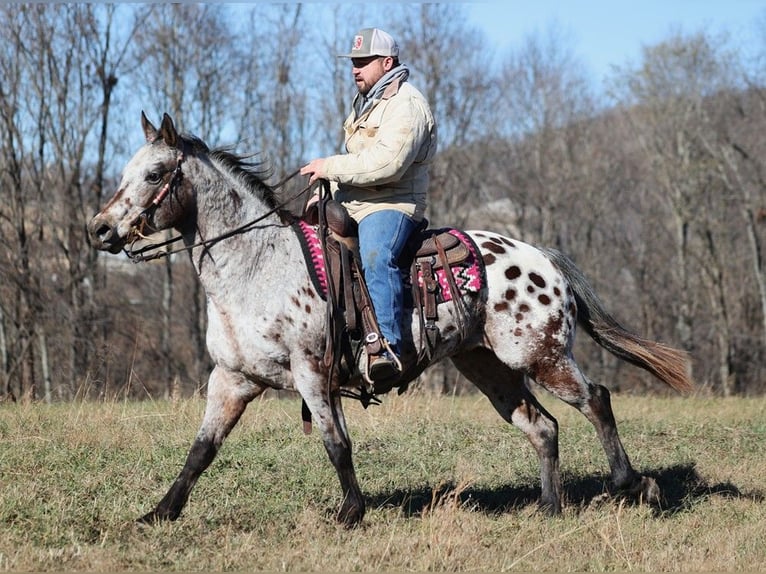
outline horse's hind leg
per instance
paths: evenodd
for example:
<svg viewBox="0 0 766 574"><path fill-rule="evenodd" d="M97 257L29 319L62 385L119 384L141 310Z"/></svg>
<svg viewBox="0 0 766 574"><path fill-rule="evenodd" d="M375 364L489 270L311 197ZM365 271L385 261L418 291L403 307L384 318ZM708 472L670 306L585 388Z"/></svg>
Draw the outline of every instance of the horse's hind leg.
<svg viewBox="0 0 766 574"><path fill-rule="evenodd" d="M342 407L340 391L336 388L328 392L324 381L317 382L312 378L313 384L306 384L296 378L298 389L312 414L313 419L319 426L325 448L338 476L341 485L343 500L337 515L337 520L349 527L355 526L362 520L365 513L365 502L357 480L352 458L352 447Z"/></svg>
<svg viewBox="0 0 766 574"><path fill-rule="evenodd" d="M501 416L524 432L536 451L540 462L541 488L540 507L553 515L561 512L561 487L558 452L558 426L556 421L540 404L526 386L523 373L511 369L499 360L492 351L483 347L452 357L452 361L461 373L465 376L484 393Z"/></svg>
<svg viewBox="0 0 766 574"><path fill-rule="evenodd" d="M536 382L565 402L575 407L593 424L606 455L610 466L612 482L619 490L632 495L644 502L655 503L659 501L659 488L653 478L642 476L634 470L619 437L616 423L611 405L610 394L606 387L590 382L581 371L571 356L567 356L558 361L548 361L542 362L534 367L531 374Z"/></svg>
<svg viewBox="0 0 766 574"><path fill-rule="evenodd" d="M250 401L263 392L264 387L256 386L246 381L242 375L216 367L210 375L208 387L208 394L205 412L201 427L192 445L180 474L155 509L138 520L142 523L152 523L163 520L174 520L178 518L197 480L214 459L222 443L236 424Z"/></svg>

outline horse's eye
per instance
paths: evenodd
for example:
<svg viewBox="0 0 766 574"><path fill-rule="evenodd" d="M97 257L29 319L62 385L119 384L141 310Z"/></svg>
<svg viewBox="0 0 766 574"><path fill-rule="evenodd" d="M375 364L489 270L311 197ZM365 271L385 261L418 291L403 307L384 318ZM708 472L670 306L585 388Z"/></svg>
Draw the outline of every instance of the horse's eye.
<svg viewBox="0 0 766 574"><path fill-rule="evenodd" d="M162 178L160 173L155 171L151 171L153 172L149 172L146 176L146 181L151 184L159 184Z"/></svg>

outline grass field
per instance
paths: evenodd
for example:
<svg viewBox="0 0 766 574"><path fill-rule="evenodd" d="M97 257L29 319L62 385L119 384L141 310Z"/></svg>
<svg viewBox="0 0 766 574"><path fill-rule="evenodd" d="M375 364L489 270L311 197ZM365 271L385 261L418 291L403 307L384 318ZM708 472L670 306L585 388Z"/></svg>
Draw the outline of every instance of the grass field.
<svg viewBox="0 0 766 574"><path fill-rule="evenodd" d="M179 521L148 528L133 523L159 500L179 471L201 419L204 401L86 403L0 407L0 570L122 570L485 571L529 570L711 571L762 570L766 561L766 507L763 479L766 474L766 399L667 398L616 396L612 400L623 441L636 468L657 478L665 497L662 509L633 505L605 494L609 469L592 428L580 414L560 403L543 399L560 423L565 506L562 517L548 518L535 510L539 487L537 458L521 433L501 421L483 397L434 397L411 394L384 397L384 405L365 410L348 400L346 410L354 442L357 471L369 505L363 526L349 531L333 522L333 513L340 500L338 482L317 434L302 435L298 400L263 399L252 404L207 473L203 475Z"/></svg>

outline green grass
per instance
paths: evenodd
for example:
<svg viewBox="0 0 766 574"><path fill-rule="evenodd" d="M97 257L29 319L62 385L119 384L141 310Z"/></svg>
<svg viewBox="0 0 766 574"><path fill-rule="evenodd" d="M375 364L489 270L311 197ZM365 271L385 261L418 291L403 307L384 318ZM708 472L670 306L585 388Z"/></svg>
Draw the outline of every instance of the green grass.
<svg viewBox="0 0 766 574"><path fill-rule="evenodd" d="M160 500L179 471L201 419L204 403L196 398L177 402L89 403L0 407L0 570L308 570L313 571L456 570L636 570L643 571L760 570L766 562L766 504L763 493L766 399L665 398L618 396L612 400L623 441L636 468L657 478L666 500L660 511L605 495L608 479L607 461L588 422L571 408L545 398L544 402L559 421L565 505L562 517L546 518L534 506L539 492L538 463L523 434L501 421L483 397L434 397L409 394L384 397L384 405L366 410L347 400L346 412L354 443L357 473L369 505L363 526L350 531L336 524L332 516L340 501L339 484L317 434L302 435L298 400L263 399L252 404L209 470L202 476L178 522L147 528L133 522Z"/></svg>

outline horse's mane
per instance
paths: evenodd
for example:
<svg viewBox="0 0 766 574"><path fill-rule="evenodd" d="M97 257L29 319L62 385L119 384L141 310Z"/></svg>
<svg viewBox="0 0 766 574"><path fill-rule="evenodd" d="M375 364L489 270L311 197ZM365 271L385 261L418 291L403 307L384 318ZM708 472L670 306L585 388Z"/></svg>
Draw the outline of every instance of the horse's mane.
<svg viewBox="0 0 766 574"><path fill-rule="evenodd" d="M211 150L203 140L191 134L183 134L181 138L185 148L193 153L200 153L205 154L229 171L245 185L247 189L263 200L270 209L277 207L281 200L276 189L266 181L273 176L273 167L269 158L263 152L256 152L249 154L236 154L231 146L218 147Z"/></svg>
<svg viewBox="0 0 766 574"><path fill-rule="evenodd" d="M277 195L275 188L268 184L267 180L273 176L273 168L270 159L260 152L243 155L236 154L229 148L215 148L208 153L210 157L232 172L234 176L244 183L247 188L253 192L265 202L271 210L279 204L280 199Z"/></svg>

